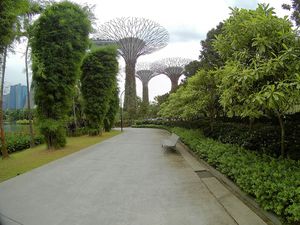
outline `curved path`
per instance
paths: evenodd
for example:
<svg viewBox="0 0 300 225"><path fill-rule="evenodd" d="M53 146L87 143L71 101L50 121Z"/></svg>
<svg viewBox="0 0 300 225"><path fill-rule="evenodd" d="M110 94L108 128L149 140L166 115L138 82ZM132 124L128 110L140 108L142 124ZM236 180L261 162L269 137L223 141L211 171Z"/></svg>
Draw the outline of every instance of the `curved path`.
<svg viewBox="0 0 300 225"><path fill-rule="evenodd" d="M250 224L260 225L265 223L213 178L201 178L193 171L204 169L201 165L186 153L182 153L171 151L162 151L160 144L161 140L169 136L166 131L151 129L126 129L125 132L108 140L14 178L0 184L0 214L3 225L14 225L18 224L29 225L178 225L225 225Z"/></svg>

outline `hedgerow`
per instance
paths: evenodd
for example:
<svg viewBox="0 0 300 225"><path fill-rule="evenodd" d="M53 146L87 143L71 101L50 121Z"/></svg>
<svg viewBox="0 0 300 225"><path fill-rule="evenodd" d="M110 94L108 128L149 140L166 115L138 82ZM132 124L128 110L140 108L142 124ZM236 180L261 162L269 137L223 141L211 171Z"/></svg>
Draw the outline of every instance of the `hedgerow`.
<svg viewBox="0 0 300 225"><path fill-rule="evenodd" d="M204 137L201 130L192 130L176 127L178 128L171 128L172 132L176 133L187 146L200 157L204 159L210 164L233 180L244 191L255 198L258 203L266 210L271 210L288 222L296 224L299 224L300 220L300 161L281 158L277 159L269 156L246 150L240 146L229 144L224 144L209 138Z"/></svg>

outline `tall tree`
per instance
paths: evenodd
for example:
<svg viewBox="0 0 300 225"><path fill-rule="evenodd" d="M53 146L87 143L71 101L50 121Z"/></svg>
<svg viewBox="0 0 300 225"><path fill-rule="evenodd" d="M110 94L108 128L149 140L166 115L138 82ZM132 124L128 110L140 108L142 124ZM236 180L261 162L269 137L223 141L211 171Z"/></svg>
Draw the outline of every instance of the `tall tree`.
<svg viewBox="0 0 300 225"><path fill-rule="evenodd" d="M206 39L201 41L201 48L199 57L199 61L197 60L192 61L185 66L185 69L184 74L186 77L190 77L196 74L197 72L198 71L202 69L207 70L213 70L222 67L225 63L223 59L221 58L219 54L215 49L213 45L214 41L216 40L216 36L220 34L222 30L223 24L222 22L217 25L217 27L212 29L207 33L206 38Z"/></svg>
<svg viewBox="0 0 300 225"><path fill-rule="evenodd" d="M66 128L65 130L66 117L72 106L72 98L82 59L88 46L89 42L88 36L91 30L91 23L88 17L88 13L83 9L79 5L65 1L66 2L55 3L45 9L37 21L34 23L30 38L32 50L32 57L33 79L35 83L35 100L37 107L37 116L41 132L45 137L48 149L63 147L66 143Z"/></svg>
<svg viewBox="0 0 300 225"><path fill-rule="evenodd" d="M161 105L160 115L171 118L174 117L184 119L194 119L204 115L210 118L211 130L215 118L216 118L221 108L219 102L219 95L217 86L219 81L218 76L220 70L215 70L207 71L202 69L197 72L194 76L188 79L186 84L182 86L174 93L170 95L166 102Z"/></svg>
<svg viewBox="0 0 300 225"><path fill-rule="evenodd" d="M223 24L222 22L217 25L217 27L212 29L207 33L206 38L206 39L201 41L201 44L202 48L200 51L199 59L201 66L199 66L203 69L208 70L219 68L222 67L225 63L224 61L219 54L215 49L213 45L214 41L216 40L216 36L220 34L222 31Z"/></svg>
<svg viewBox="0 0 300 225"><path fill-rule="evenodd" d="M84 111L86 116L90 135L101 135L104 124L104 121L107 115L110 105L111 101L115 101L116 85L116 76L118 72L117 49L110 47L104 47L96 50L90 53L84 58L83 63L81 68L82 72L81 77L81 88L84 101Z"/></svg>
<svg viewBox="0 0 300 225"><path fill-rule="evenodd" d="M30 142L30 146L33 147L35 146L33 128L33 117L31 107L31 100L29 76L29 65L30 57L29 38L29 34L30 26L32 25L33 17L38 14L42 12L44 6L40 4L41 3L35 1L29 0L29 6L28 8L24 14L21 19L23 21L22 26L22 32L21 36L26 38L25 62L25 69L27 88L27 105L29 117L28 119L29 121L29 130L31 139Z"/></svg>
<svg viewBox="0 0 300 225"><path fill-rule="evenodd" d="M200 70L202 68L202 64L201 62L197 60L194 60L192 61L186 65L185 64L184 70L184 74L186 77L187 78L192 76L196 74L198 70Z"/></svg>
<svg viewBox="0 0 300 225"><path fill-rule="evenodd" d="M226 66L224 67L220 85L219 85L221 93L220 101L229 116L237 116L255 118L267 115L277 116L281 129L281 154L285 154L285 141L284 117L295 104L299 104L300 98L300 65L299 61L300 53L300 42L292 28L292 23L285 18L279 18L275 15L274 10L266 5L259 5L256 10L237 9L233 9L230 18L225 21L223 32L216 39L215 46L222 57L227 60Z"/></svg>
<svg viewBox="0 0 300 225"><path fill-rule="evenodd" d="M292 4L291 5L289 4L284 4L281 6L285 9L290 10L288 11L292 10L291 19L295 21L297 27L298 26L299 28L300 24L300 1L298 0L292 0Z"/></svg>
<svg viewBox="0 0 300 225"><path fill-rule="evenodd" d="M0 1L0 48L1 66L0 64L1 70L1 76L0 99L0 131L1 147L2 157L7 159L8 154L5 141L5 137L3 123L3 98L4 84L5 72L7 52L9 46L13 41L17 33L18 27L19 27L18 18L28 7L28 0L6 0L4 1Z"/></svg>

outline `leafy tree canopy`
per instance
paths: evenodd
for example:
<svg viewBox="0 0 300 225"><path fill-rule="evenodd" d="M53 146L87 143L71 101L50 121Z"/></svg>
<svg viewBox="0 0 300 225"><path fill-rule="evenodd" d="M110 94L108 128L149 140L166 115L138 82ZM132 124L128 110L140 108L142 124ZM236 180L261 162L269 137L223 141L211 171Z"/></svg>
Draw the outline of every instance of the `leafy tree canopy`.
<svg viewBox="0 0 300 225"><path fill-rule="evenodd" d="M230 18L225 22L222 33L218 36L215 42L215 46L218 51L227 61L222 73L220 85L220 101L229 116L237 116L255 118L268 115L277 116L282 130L282 154L284 154L284 130L282 117L296 105L300 103L300 65L299 61L300 53L300 44L295 32L292 29L292 24L285 18L278 18L272 9L265 5L259 5L257 10L233 9Z"/></svg>
<svg viewBox="0 0 300 225"><path fill-rule="evenodd" d="M201 41L201 44L202 48L200 52L199 58L201 66L202 69L206 69L207 70L219 68L223 66L224 65L224 61L220 56L218 52L215 49L213 45L214 41L216 40L216 36L220 34L222 30L223 24L222 22L218 24L216 28L211 29L207 34L206 39Z"/></svg>
<svg viewBox="0 0 300 225"><path fill-rule="evenodd" d="M217 80L218 80L217 71L213 71L199 70L193 77L189 78L186 85L180 87L176 92L171 94L165 103L162 104L159 114L164 117L176 118L189 119L197 118L202 115L208 116L212 119L216 117L218 110L220 109L218 101Z"/></svg>
<svg viewBox="0 0 300 225"><path fill-rule="evenodd" d="M290 10L292 9L293 10L291 15L291 19L295 21L297 27L298 26L300 25L300 1L298 0L292 0L292 5L288 4L284 4L281 6L285 9Z"/></svg>
<svg viewBox="0 0 300 225"><path fill-rule="evenodd" d="M3 0L1 1L0 2L0 19L1 17L0 24L0 53L2 53L3 52L5 47L12 43L16 34L17 29L19 26L18 20L18 16L19 16L27 11L28 11L29 6L29 2L26 0Z"/></svg>

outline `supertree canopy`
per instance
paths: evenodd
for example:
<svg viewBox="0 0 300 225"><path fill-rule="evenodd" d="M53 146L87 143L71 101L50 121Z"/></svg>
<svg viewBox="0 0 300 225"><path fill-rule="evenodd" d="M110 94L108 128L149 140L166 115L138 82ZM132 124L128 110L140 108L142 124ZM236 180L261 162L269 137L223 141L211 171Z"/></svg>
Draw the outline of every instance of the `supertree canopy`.
<svg viewBox="0 0 300 225"><path fill-rule="evenodd" d="M184 67L192 60L190 59L178 57L174 57L172 58L165 58L155 62L151 64L151 69L157 73L158 74L163 74L167 76L168 76L171 81L171 91L174 91L178 85L178 81L180 76L184 74Z"/></svg>
<svg viewBox="0 0 300 225"><path fill-rule="evenodd" d="M120 55L124 58L125 62L125 71L126 75L125 82L125 92L124 109L129 112L130 115L134 115L136 108L136 98L135 67L138 57L144 55L149 54L162 48L166 46L168 42L169 38L168 31L157 23L150 20L143 18L139 18L133 17L125 18L123 17L114 19L105 23L99 27L99 32L98 36L102 39L108 39L114 41L118 47Z"/></svg>
<svg viewBox="0 0 300 225"><path fill-rule="evenodd" d="M158 74L151 70L150 65L149 63L138 63L137 67L136 76L138 78L141 80L143 87L143 102L147 104L149 104L149 97L148 84L150 80Z"/></svg>

